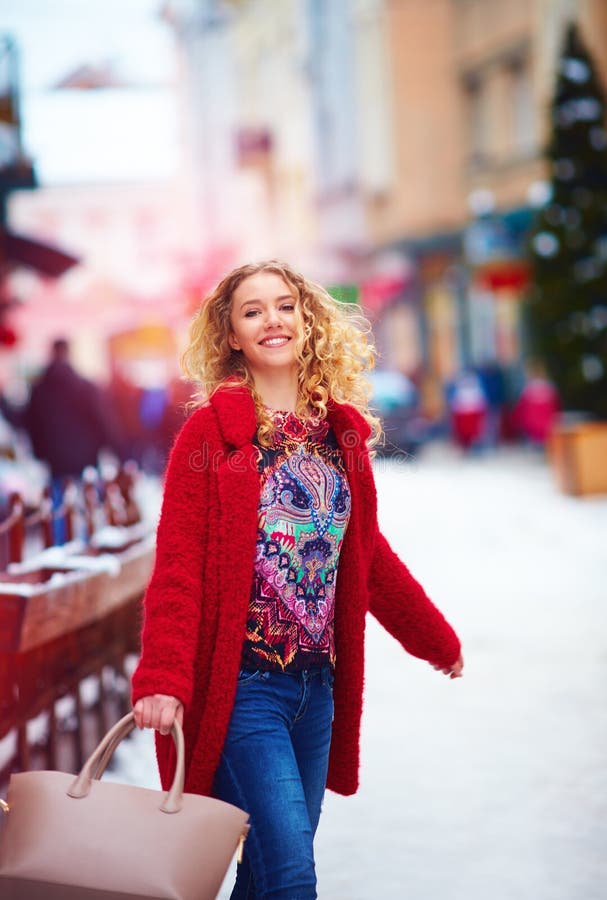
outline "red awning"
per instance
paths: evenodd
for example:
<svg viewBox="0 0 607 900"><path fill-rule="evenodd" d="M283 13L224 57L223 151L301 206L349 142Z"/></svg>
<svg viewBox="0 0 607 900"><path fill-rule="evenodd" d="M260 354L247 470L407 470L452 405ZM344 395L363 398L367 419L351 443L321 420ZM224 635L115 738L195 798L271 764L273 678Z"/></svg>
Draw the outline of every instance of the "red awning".
<svg viewBox="0 0 607 900"><path fill-rule="evenodd" d="M509 289L515 292L523 291L528 286L530 279L530 272L528 264L523 260L510 260L486 265L477 269L474 274L474 280L480 286L491 291L496 291L502 289Z"/></svg>
<svg viewBox="0 0 607 900"><path fill-rule="evenodd" d="M379 314L394 300L403 294L410 282L406 277L398 277L377 275L364 281L361 286L362 304L366 314Z"/></svg>
<svg viewBox="0 0 607 900"><path fill-rule="evenodd" d="M366 278L362 278L361 293L363 310L370 315L380 315L386 307L398 298L403 297L412 284L415 272L415 265L409 257L401 253L393 251L382 251L375 255Z"/></svg>
<svg viewBox="0 0 607 900"><path fill-rule="evenodd" d="M28 267L48 276L58 277L80 261L78 258L56 247L34 239L15 234L8 230L0 228L0 259L4 258L12 263Z"/></svg>

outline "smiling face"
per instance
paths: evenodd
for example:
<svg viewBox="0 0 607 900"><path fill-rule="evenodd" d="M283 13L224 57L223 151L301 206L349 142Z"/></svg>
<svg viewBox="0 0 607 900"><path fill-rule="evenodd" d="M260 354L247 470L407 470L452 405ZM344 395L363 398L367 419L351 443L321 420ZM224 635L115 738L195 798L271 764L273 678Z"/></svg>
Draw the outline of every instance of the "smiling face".
<svg viewBox="0 0 607 900"><path fill-rule="evenodd" d="M233 292L230 319L231 330L229 342L232 349L241 351L252 376L295 371L297 366L296 351L296 340L299 334L299 320L296 309L298 301L294 291L279 274L267 271L261 271L243 280Z"/></svg>

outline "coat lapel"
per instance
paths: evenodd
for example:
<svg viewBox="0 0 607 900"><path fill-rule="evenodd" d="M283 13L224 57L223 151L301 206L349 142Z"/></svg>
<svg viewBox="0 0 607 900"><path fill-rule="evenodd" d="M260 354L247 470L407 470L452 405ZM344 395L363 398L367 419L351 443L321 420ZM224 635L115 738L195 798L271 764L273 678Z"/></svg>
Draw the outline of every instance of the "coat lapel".
<svg viewBox="0 0 607 900"><path fill-rule="evenodd" d="M342 452L349 483L352 503L352 511L343 550L347 552L347 545L355 542L364 544L365 535L369 536L372 532L372 527L376 511L376 493L366 441L371 433L370 427L361 414L353 407L347 404L340 404L330 401L328 408L328 418Z"/></svg>
<svg viewBox="0 0 607 900"><path fill-rule="evenodd" d="M253 444L256 427L254 404L248 389L239 387L221 389L213 395L210 402L216 414L221 434L226 446L226 453L217 462L217 479L220 513L219 533L225 537L226 545L221 550L217 563L220 576L220 584L229 585L229 594L233 599L235 606L225 612L227 628L234 624L234 619L240 619L241 609L245 617L251 587L258 521L260 480L257 463L257 451ZM240 650L241 641L236 643Z"/></svg>
<svg viewBox="0 0 607 900"><path fill-rule="evenodd" d="M256 426L253 402L247 389L227 388L218 390L209 400L217 419L224 448L212 462L217 485L218 517L213 540L214 558L206 563L214 567L219 594L214 600L218 603L217 631L211 647L212 657L204 710L199 727L199 734L191 764L192 773L213 772L217 765L227 729L236 685L236 679L246 627L246 619L253 576L257 534L260 481L257 465L257 452L252 442Z"/></svg>
<svg viewBox="0 0 607 900"><path fill-rule="evenodd" d="M226 386L218 389L211 397L209 402L216 414L222 438L229 445L237 449L241 449L252 442L256 431L256 421L254 404L249 391L245 386Z"/></svg>

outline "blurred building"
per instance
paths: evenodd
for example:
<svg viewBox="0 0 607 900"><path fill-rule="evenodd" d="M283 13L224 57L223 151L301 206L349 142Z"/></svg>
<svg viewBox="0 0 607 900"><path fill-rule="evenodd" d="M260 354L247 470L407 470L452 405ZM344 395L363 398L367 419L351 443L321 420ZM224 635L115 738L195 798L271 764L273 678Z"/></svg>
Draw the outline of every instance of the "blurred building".
<svg viewBox="0 0 607 900"><path fill-rule="evenodd" d="M314 132L311 114L311 93L307 70L307 37L301 14L301 5L291 0L269 0L261 16L259 4L242 4L232 26L237 84L236 126L233 132L233 143L237 169L245 191L251 203L246 244L242 249L243 258L254 258L271 254L301 261L302 266L317 238L317 223L314 199Z"/></svg>
<svg viewBox="0 0 607 900"><path fill-rule="evenodd" d="M189 186L171 164L171 141L157 140L159 152L149 146L155 136L150 127L171 131L171 87L161 83L150 88L126 80L113 64L93 65L84 60L80 66L68 66L56 81L35 94L39 121L46 121L55 138L43 146L52 161L64 156L64 165L47 185L33 190L12 190L4 208L14 230L28 236L31 249L26 268L11 266L4 281L13 305L11 320L21 336L5 376L14 391L30 377L46 358L49 344L59 333L71 339L74 362L89 377L106 380L114 363L111 339L157 325L184 333L195 294L198 299L201 283L213 281L220 272L204 269L194 224L189 218ZM60 280L46 278L61 261L59 246L71 247L81 262ZM141 371L149 362L150 346L141 340ZM176 374L178 354L174 354L166 382ZM159 373L167 366L161 357L156 368Z"/></svg>
<svg viewBox="0 0 607 900"><path fill-rule="evenodd" d="M521 246L535 206L545 195L546 166L542 154L560 44L566 22L574 16L607 82L607 3L600 0L346 0L165 0L160 14L173 35L178 63L177 90L182 136L179 171L169 178L128 183L72 184L6 197L8 189L34 182L33 169L22 153L10 50L0 58L4 93L0 99L0 191L3 215L40 247L71 246L87 262L56 285L21 274L11 280L12 295L30 300L17 314L28 341L42 345L62 316L80 330L83 369L100 370L98 335L132 330L159 321L178 329L202 294L234 263L269 255L286 257L319 280L359 299L373 322L384 365L399 369L423 385L426 405L440 413L444 385L465 365L498 367L516 380L522 357L520 303L528 279ZM91 72L85 65L56 86L82 101L96 119L104 88L118 92L127 88L108 73ZM27 248L6 231L0 248L5 256Z"/></svg>
<svg viewBox="0 0 607 900"><path fill-rule="evenodd" d="M236 260L283 255L325 283L346 287L369 282L369 295L375 298L386 285L385 261L378 267L371 256L366 209L366 195L384 192L394 179L392 124L383 0L358 0L354 3L327 3L309 0L166 0L162 15L174 30L180 62L180 93L186 143L186 164L193 187L191 197L203 239L211 255L231 244ZM394 266L390 265L390 281L393 285Z"/></svg>
<svg viewBox="0 0 607 900"><path fill-rule="evenodd" d="M521 372L522 348L520 302L528 279L521 246L535 206L545 198L547 168L541 153L549 129L548 112L564 27L571 18L576 19L602 73L607 80L607 4L602 0L359 0L329 4L318 0L166 0L162 14L174 31L180 62L180 84L193 212L207 256L236 261L268 255L285 256L317 278L360 298L374 325L384 363L413 376L425 386L426 403L440 413L444 385L464 366L500 368L514 383Z"/></svg>
<svg viewBox="0 0 607 900"><path fill-rule="evenodd" d="M396 305L417 308L419 343L430 394L440 403L439 384L448 380L464 365L498 367L515 382L522 363L520 301L528 279L521 246L535 205L545 200L546 164L541 154L549 129L549 108L565 24L575 19L607 83L607 5L601 0L432 0L425 4L395 0L384 4L384 29L388 36L393 104L395 175L386 192L368 199L366 216L373 246L390 248L411 258L417 276L413 291L397 299ZM389 320L395 310L386 309L384 319ZM396 347L388 345L388 355L393 357Z"/></svg>
<svg viewBox="0 0 607 900"><path fill-rule="evenodd" d="M263 3L220 2L216 0L166 0L162 15L174 31L179 62L179 92L184 134L184 168L191 186L190 203L204 257L234 262L274 255L298 260L302 266L317 238L313 186L314 168L310 86L307 76L307 47L299 3L294 0L268 0Z"/></svg>
<svg viewBox="0 0 607 900"><path fill-rule="evenodd" d="M73 356L78 368L90 377L106 379L109 369L109 339L114 335L143 325L161 322L178 332L185 328L191 304L191 281L198 279L186 213L183 209L179 192L170 180L123 183L60 185L15 194L10 203L11 218L15 225L42 241L57 242L75 248L83 262L56 283L24 273L12 275L13 295L22 301L14 313L14 321L23 337L20 347L23 367L45 358L49 342L60 331L73 338Z"/></svg>
<svg viewBox="0 0 607 900"><path fill-rule="evenodd" d="M46 278L57 278L76 264L78 259L55 244L39 240L25 229L20 233L10 215L9 200L17 190L37 188L37 182L33 164L23 148L20 97L19 61L17 44L9 35L0 35L0 353L4 354L18 343L19 335L14 322L19 299L13 292L11 278L14 272L25 269L39 273ZM4 368L0 359L0 374Z"/></svg>

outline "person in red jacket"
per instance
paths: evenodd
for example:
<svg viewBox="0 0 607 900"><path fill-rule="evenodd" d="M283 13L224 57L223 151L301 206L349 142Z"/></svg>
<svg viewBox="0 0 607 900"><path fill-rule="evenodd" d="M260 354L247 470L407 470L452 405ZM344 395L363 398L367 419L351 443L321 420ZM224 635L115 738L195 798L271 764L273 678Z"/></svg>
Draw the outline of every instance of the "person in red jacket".
<svg viewBox="0 0 607 900"><path fill-rule="evenodd" d="M136 725L156 729L157 756L163 787L170 785L176 761L168 733L175 718L183 725L186 748L186 791L217 796L250 812L251 827L231 900L308 900L317 896L313 844L325 787L346 795L357 791L364 666L364 620L368 611L411 653L453 678L462 675L463 662L456 634L379 531L369 448L380 434L380 423L368 408L369 387L364 375L372 364L372 347L341 306L325 291L283 263L274 261L238 267L203 302L191 326L190 342L182 361L186 375L201 385L195 409L179 433L169 459L158 531L155 568L145 596L141 657L132 681Z"/></svg>

